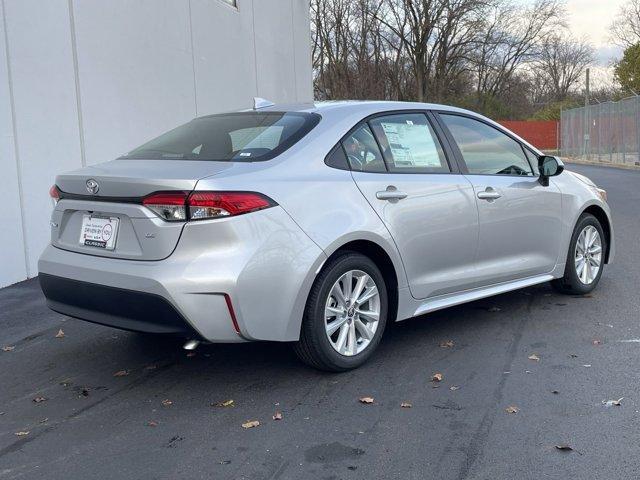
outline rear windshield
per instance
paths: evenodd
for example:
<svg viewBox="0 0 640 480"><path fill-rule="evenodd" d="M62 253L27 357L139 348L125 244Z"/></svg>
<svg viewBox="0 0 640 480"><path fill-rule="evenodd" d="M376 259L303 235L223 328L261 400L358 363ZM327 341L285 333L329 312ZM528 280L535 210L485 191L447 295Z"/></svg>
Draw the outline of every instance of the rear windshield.
<svg viewBox="0 0 640 480"><path fill-rule="evenodd" d="M320 116L312 113L296 112L240 112L215 115L197 118L158 137L133 150L120 158L125 159L207 160L222 161L259 161L273 158L292 146L310 131L318 123Z"/></svg>

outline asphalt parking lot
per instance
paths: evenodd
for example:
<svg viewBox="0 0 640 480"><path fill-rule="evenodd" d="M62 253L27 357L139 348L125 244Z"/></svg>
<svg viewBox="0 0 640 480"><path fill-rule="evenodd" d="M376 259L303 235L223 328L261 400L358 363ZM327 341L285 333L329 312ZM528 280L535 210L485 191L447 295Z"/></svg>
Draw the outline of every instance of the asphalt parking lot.
<svg viewBox="0 0 640 480"><path fill-rule="evenodd" d="M299 363L286 344L209 345L189 357L175 340L123 332L70 319L47 310L35 279L0 290L0 431L0 478L95 479L281 479L443 479L638 478L640 427L640 171L570 165L608 190L615 217L617 260L606 269L599 288L588 297L562 296L544 284L400 323L387 331L377 354L365 367L343 374L321 374ZM241 425L255 419L261 425L247 430ZM359 403L359 397L373 397L373 404ZM430 381L433 374L442 373L442 382ZM619 407L602 403L622 398ZM283 413L281 421L271 419L276 411ZM214 406L233 399L232 406Z"/></svg>

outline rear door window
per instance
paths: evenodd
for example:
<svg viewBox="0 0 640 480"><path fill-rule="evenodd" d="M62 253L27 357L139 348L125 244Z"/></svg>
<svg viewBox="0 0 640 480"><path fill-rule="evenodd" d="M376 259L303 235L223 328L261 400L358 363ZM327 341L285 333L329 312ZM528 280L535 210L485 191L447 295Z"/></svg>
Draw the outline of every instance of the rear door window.
<svg viewBox="0 0 640 480"><path fill-rule="evenodd" d="M420 113L414 114L396 114L374 118L369 122L381 148L389 171L396 173L441 173L450 171L444 152L434 131L425 115Z"/></svg>
<svg viewBox="0 0 640 480"><path fill-rule="evenodd" d="M224 161L259 161L273 158L289 148L306 135L320 121L320 116L314 113L298 112L256 112L252 111L215 115L197 118L146 143L119 158L126 159L205 160Z"/></svg>

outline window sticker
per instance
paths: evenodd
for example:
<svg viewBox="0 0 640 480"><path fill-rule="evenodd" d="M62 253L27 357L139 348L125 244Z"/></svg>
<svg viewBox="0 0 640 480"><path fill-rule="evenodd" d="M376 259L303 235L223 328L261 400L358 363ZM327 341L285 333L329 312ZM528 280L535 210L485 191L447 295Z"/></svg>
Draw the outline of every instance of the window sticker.
<svg viewBox="0 0 640 480"><path fill-rule="evenodd" d="M406 167L411 167L440 168L442 165L434 139L426 124L415 124L409 120L404 123L380 122L388 141L388 150L393 157L394 165L399 168Z"/></svg>

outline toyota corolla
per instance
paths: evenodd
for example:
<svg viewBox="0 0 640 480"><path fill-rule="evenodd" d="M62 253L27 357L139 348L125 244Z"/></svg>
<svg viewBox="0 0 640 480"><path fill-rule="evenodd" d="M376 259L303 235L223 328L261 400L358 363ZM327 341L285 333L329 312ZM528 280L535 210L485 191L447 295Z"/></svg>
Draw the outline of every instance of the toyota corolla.
<svg viewBox="0 0 640 480"><path fill-rule="evenodd" d="M263 103L252 110L199 117L135 149L118 159L57 176L50 193L56 203L51 220L51 242L39 260L40 282L50 308L65 315L127 330L182 335L191 348L199 342L291 341L300 359L317 368L339 372L359 366L373 354L388 323L403 320L450 306L549 281L560 291L580 296L595 288L614 253L613 229L605 192L585 177L565 170L561 160L544 154L495 122L466 110L439 105L393 102L334 102L282 107Z"/></svg>

